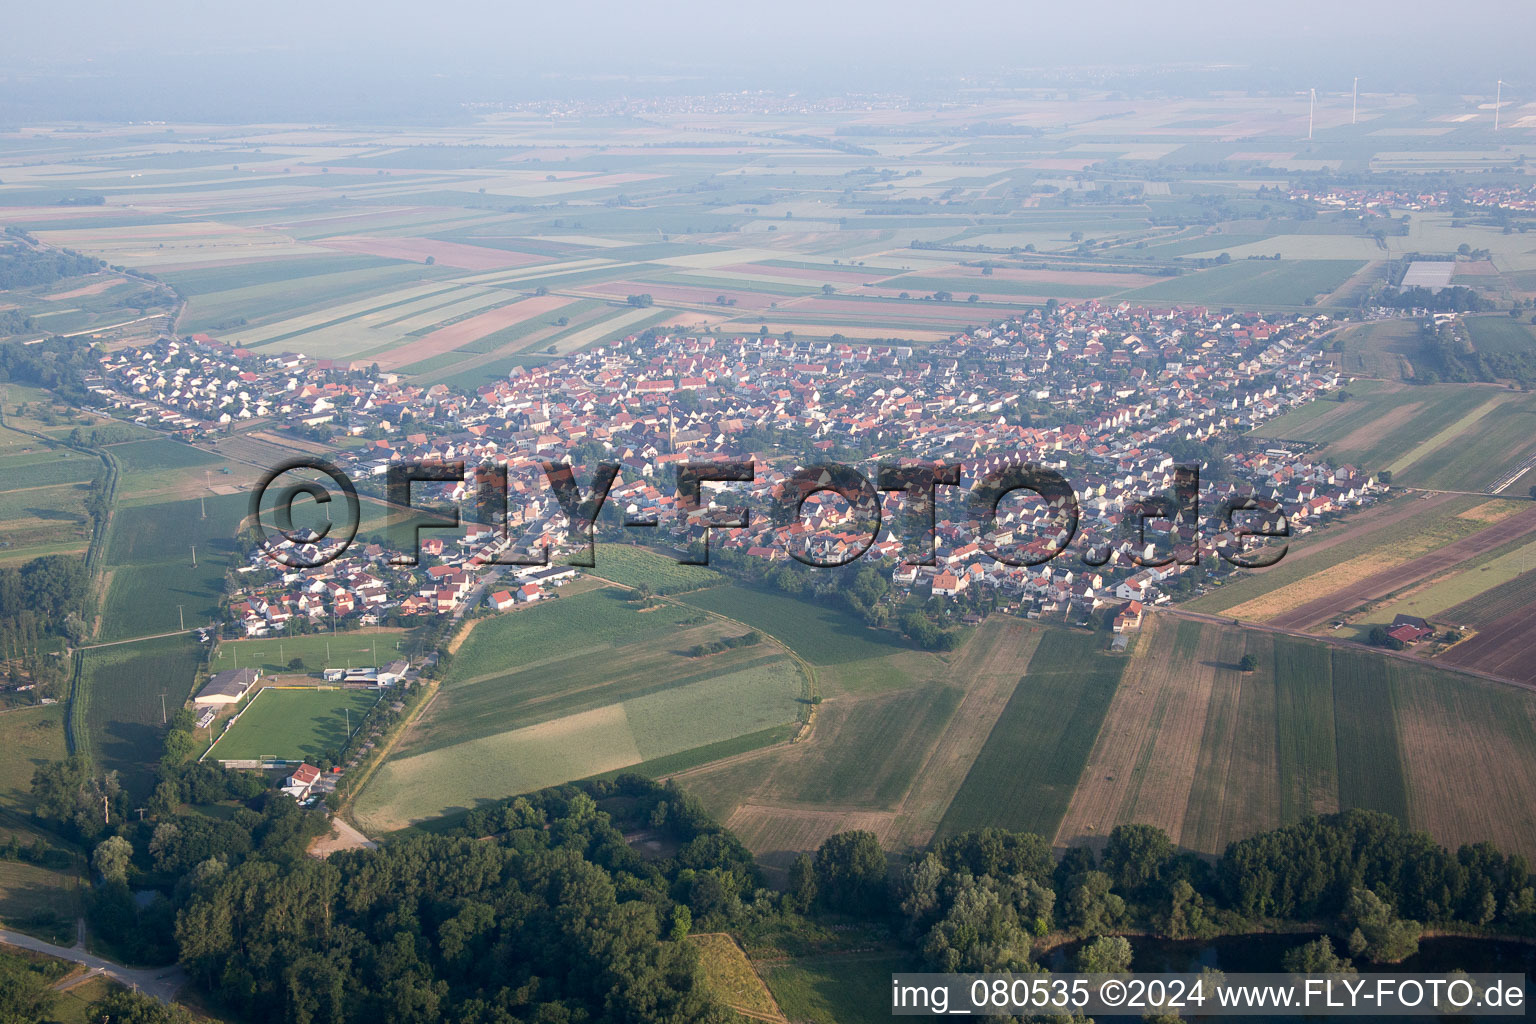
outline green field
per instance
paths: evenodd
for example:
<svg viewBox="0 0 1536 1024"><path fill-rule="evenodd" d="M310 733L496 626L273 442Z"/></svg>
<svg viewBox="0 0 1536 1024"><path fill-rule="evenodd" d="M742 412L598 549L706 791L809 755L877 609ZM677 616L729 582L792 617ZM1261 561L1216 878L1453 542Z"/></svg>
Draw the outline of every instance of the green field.
<svg viewBox="0 0 1536 1024"><path fill-rule="evenodd" d="M1365 808L1389 813L1405 821L1410 821L1406 783L1396 719L1393 713L1395 694L1403 687L1432 674L1367 651L1334 649L1331 655L1331 675L1334 694L1334 729L1338 759L1338 803L1341 808Z"/></svg>
<svg viewBox="0 0 1536 1024"><path fill-rule="evenodd" d="M1366 387L1350 385L1351 400L1342 403L1325 400L1308 404L1254 429L1253 436L1322 443L1322 454L1336 462L1353 464L1369 472L1391 469L1394 484L1452 490L1484 489L1536 449L1536 396L1517 394L1493 387L1453 384L1418 386L1382 383Z"/></svg>
<svg viewBox="0 0 1536 1024"><path fill-rule="evenodd" d="M680 564L673 558L638 546L598 543L595 550L595 566L588 573L627 587L646 586L652 594L674 594L713 586L724 581L722 574L707 567Z"/></svg>
<svg viewBox="0 0 1536 1024"><path fill-rule="evenodd" d="M797 804L884 809L896 806L916 778L933 739L944 731L959 704L963 690L937 681L915 689L876 695L858 701L825 703L818 712L817 730L829 733L827 741L776 769L773 776L774 792L792 797Z"/></svg>
<svg viewBox="0 0 1536 1024"><path fill-rule="evenodd" d="M551 658L571 657L677 633L681 622L698 617L696 612L669 604L640 614L618 591L606 588L531 605L497 616L476 621L455 657L445 682L448 687L476 679L516 672Z"/></svg>
<svg viewBox="0 0 1536 1024"><path fill-rule="evenodd" d="M687 621L701 617L689 608L670 605L642 612L603 589L544 603L479 622L457 655L433 707L399 748L403 757L502 733L510 729L598 709L620 701L633 700L739 671L769 670L794 676L799 687L799 673L775 645L765 642L698 658L684 656L689 647L744 631L718 620Z"/></svg>
<svg viewBox="0 0 1536 1024"><path fill-rule="evenodd" d="M816 1024L882 1024L890 1020L890 979L892 974L913 969L908 957L896 953L871 952L803 957L763 965L764 978L785 1016L792 1021Z"/></svg>
<svg viewBox="0 0 1536 1024"><path fill-rule="evenodd" d="M813 665L830 666L879 657L905 648L905 642L894 632L873 630L842 608L812 603L778 593L733 584L711 588L706 592L685 597L686 602L738 620L776 637Z"/></svg>
<svg viewBox="0 0 1536 1024"><path fill-rule="evenodd" d="M602 588L478 620L456 656L436 698L357 800L358 819L385 831L471 804L636 765L643 771L673 770L783 739L810 689L795 661L769 640L695 657L687 653L697 645L746 633L741 627L683 605L665 604L642 611L615 588Z"/></svg>
<svg viewBox="0 0 1536 1024"><path fill-rule="evenodd" d="M130 474L168 469L182 469L216 464L225 461L213 454L191 446L167 439L157 438L148 440L128 442L109 446L107 450L116 458L124 474Z"/></svg>
<svg viewBox="0 0 1536 1024"><path fill-rule="evenodd" d="M1046 634L938 827L942 836L989 825L1053 836L1067 807L1124 670L1125 659L1104 654L1105 641L1102 635L1054 629Z"/></svg>
<svg viewBox="0 0 1536 1024"><path fill-rule="evenodd" d="M102 467L100 458L60 447L55 450L0 457L0 491L7 491L77 483L89 483Z"/></svg>
<svg viewBox="0 0 1536 1024"><path fill-rule="evenodd" d="M296 277L264 280L259 271L253 284L249 277L234 287L193 296L179 325L184 332L215 330L243 321L254 323L271 322L312 310L322 310L335 304L369 295L379 295L381 305L389 302L383 296L393 290L445 276L441 269L390 261L383 265Z"/></svg>
<svg viewBox="0 0 1536 1024"><path fill-rule="evenodd" d="M1118 298L1133 302L1178 301L1249 307L1306 305L1317 296L1331 292L1362 267L1364 262L1355 260L1307 259L1274 261L1240 259L1226 265L1195 272L1120 294Z"/></svg>
<svg viewBox="0 0 1536 1024"><path fill-rule="evenodd" d="M14 564L47 554L83 552L90 542L90 526L85 504L91 482L104 466L99 458L45 442L15 430L0 427L0 563ZM7 384L7 403L25 398L35 402L28 390ZM42 425L28 423L28 430Z"/></svg>
<svg viewBox="0 0 1536 1024"><path fill-rule="evenodd" d="M31 780L37 768L50 761L61 760L68 755L64 704L9 711L0 715L0 810L29 813L32 807Z"/></svg>
<svg viewBox="0 0 1536 1024"><path fill-rule="evenodd" d="M348 724L355 730L366 714L379 700L379 693L369 690L311 689L264 687L204 756L211 760L250 760L266 756L285 761L315 760L325 756L335 760L349 737Z"/></svg>
<svg viewBox="0 0 1536 1024"><path fill-rule="evenodd" d="M1473 518L1463 518L1462 514L1493 499L1479 496L1456 496L1435 508L1415 513L1414 532L1410 538L1405 538L1401 529L1392 524L1364 529L1306 558L1286 558L1267 570L1236 575L1185 605L1192 610L1206 612L1223 612L1267 595L1355 559L1384 569L1400 560L1407 545L1427 549L1426 542L1450 543L1470 535L1487 526L1486 522ZM1310 545L1334 539L1327 530L1290 541L1288 554L1300 553ZM1410 496L1404 495L1393 499L1399 502L1416 500ZM1343 529L1342 523L1332 529Z"/></svg>
<svg viewBox="0 0 1536 1024"><path fill-rule="evenodd" d="M1424 348L1423 332L1417 320L1404 318L1360 324L1345 329L1336 336L1343 346L1342 369L1349 374L1389 380L1413 378L1415 363L1421 359ZM1348 388L1353 394L1360 390L1360 382L1352 382Z"/></svg>
<svg viewBox="0 0 1536 1024"><path fill-rule="evenodd" d="M769 743L782 734L775 728L794 720L805 683L793 661L780 657L701 672L697 677L667 680L665 687L542 721L518 715L499 718L500 730L448 745L404 747L381 767L353 807L360 823L371 830L388 831L485 802L716 745L747 735ZM429 722L464 713L463 706L432 707ZM592 701L621 697L622 685L592 695ZM559 671L551 668L540 682L556 686Z"/></svg>
<svg viewBox="0 0 1536 1024"><path fill-rule="evenodd" d="M121 771L125 779L143 783L160 757L166 716L175 713L191 695L201 656L200 646L188 636L172 636L81 651L81 676L71 712L76 747L92 755L100 765Z"/></svg>
<svg viewBox="0 0 1536 1024"><path fill-rule="evenodd" d="M1478 595L1446 609L1439 617L1450 623L1471 625L1475 628L1483 628L1521 608L1530 608L1536 601L1536 574L1522 569L1521 574Z"/></svg>
<svg viewBox="0 0 1536 1024"><path fill-rule="evenodd" d="M1513 319L1501 314L1467 317L1465 322L1475 347L1479 352L1516 354L1536 352L1536 328L1524 318Z"/></svg>
<svg viewBox="0 0 1536 1024"><path fill-rule="evenodd" d="M1498 610L1497 618L1524 606L1536 584L1536 574L1529 573L1536 565L1536 541L1516 541L1457 566L1451 573L1407 594L1372 607L1363 614L1351 619L1353 638L1365 642L1372 626L1390 624L1398 614L1407 614L1449 624L1487 625L1491 611Z"/></svg>
<svg viewBox="0 0 1536 1024"><path fill-rule="evenodd" d="M217 617L227 569L241 521L248 512L248 497L242 493L208 497L204 503L192 498L151 505L119 507L113 512L105 556L109 584L102 608L101 640L115 640L162 633L209 623ZM198 564L192 564L194 545Z"/></svg>

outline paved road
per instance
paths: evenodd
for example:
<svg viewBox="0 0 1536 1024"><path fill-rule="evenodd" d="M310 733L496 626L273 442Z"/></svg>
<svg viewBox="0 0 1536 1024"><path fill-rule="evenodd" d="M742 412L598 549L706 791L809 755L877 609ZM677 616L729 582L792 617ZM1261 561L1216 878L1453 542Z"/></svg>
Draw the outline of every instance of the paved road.
<svg viewBox="0 0 1536 1024"><path fill-rule="evenodd" d="M0 929L0 943L38 952L84 965L138 991L168 1003L187 981L181 966L145 969L130 968L91 954L80 948L64 948L21 933Z"/></svg>

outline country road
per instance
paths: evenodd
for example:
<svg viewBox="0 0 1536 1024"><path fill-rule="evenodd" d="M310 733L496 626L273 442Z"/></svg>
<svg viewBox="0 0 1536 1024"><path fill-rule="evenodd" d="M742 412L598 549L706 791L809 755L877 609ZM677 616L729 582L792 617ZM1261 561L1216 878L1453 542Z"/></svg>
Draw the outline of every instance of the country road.
<svg viewBox="0 0 1536 1024"><path fill-rule="evenodd" d="M65 948L21 933L0 929L0 943L46 954L86 966L144 994L169 1003L186 982L186 975L178 964L168 967L143 969L127 967L86 952L83 948Z"/></svg>

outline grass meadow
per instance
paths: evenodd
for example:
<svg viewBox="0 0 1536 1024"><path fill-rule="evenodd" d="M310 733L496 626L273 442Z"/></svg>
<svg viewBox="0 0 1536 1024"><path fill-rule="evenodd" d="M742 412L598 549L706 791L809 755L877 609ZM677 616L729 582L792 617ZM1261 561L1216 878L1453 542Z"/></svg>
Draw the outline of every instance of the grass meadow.
<svg viewBox="0 0 1536 1024"><path fill-rule="evenodd" d="M200 647L190 636L176 635L80 651L80 680L71 710L76 747L90 754L102 766L119 770L125 778L145 783L160 755L166 716L174 713L190 697L202 654Z"/></svg>
<svg viewBox="0 0 1536 1024"><path fill-rule="evenodd" d="M294 671L288 667L294 658L302 659L304 672L319 672L330 667L345 668L380 667L395 659L405 630L381 628L353 630L334 633L319 633L300 636L224 641L219 644L211 663L211 672L241 667L257 667L268 673Z"/></svg>
<svg viewBox="0 0 1536 1024"><path fill-rule="evenodd" d="M248 496L239 493L207 497L205 504L194 498L149 505L124 507L114 510L105 555L108 584L101 619L101 639L110 641L163 633L215 620L223 590L224 573L235 550L235 539L248 508ZM197 564L192 563L195 545Z"/></svg>
<svg viewBox="0 0 1536 1024"><path fill-rule="evenodd" d="M1381 810L1451 846L1487 837L1505 848L1532 853L1536 824L1536 695L1366 648L1329 644L1232 626L1156 617L1138 643L1108 710L1055 839L1058 845L1099 844L1116 823L1135 821L1163 826L1180 847L1217 855L1232 841L1315 814L1353 808ZM1019 782L1002 775L985 788L981 757L965 782L975 807L998 809L973 813L965 827L1018 820L1010 795L1030 782L1031 755L1016 755ZM1253 672L1239 668L1244 654L1256 659ZM1099 673L1086 663L1076 670L1086 679ZM965 807L958 797L945 826ZM1033 806L1049 807L1049 793Z"/></svg>
<svg viewBox="0 0 1536 1024"><path fill-rule="evenodd" d="M688 652L699 644L745 633L742 627L681 604L664 604L645 611L624 599L620 590L605 587L478 621L459 650L437 696L355 803L358 819L386 831L482 801L635 766L654 775L781 740L797 716L810 686L797 664L770 640L694 658ZM481 766L474 774L462 771L465 763Z"/></svg>
<svg viewBox="0 0 1536 1024"><path fill-rule="evenodd" d="M771 591L731 584L684 597L687 603L743 622L777 638L814 666L831 666L883 656L905 648L905 643L895 633L870 629L865 623L841 608L811 603Z"/></svg>
<svg viewBox="0 0 1536 1024"><path fill-rule="evenodd" d="M588 573L627 587L645 586L654 594L675 594L713 586L726 581L720 573L705 566L679 564L676 559L638 546L599 543L596 547L595 566Z"/></svg>

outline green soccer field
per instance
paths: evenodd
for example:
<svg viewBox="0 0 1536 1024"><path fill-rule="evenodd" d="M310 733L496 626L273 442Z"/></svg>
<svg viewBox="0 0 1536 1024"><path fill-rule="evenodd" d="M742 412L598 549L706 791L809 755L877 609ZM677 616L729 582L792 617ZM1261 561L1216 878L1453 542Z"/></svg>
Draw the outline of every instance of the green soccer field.
<svg viewBox="0 0 1536 1024"><path fill-rule="evenodd" d="M259 694L231 728L217 741L206 756L211 760L242 760L269 757L288 761L307 760L338 755L348 736L348 726L355 730L379 698L375 691L268 687Z"/></svg>

